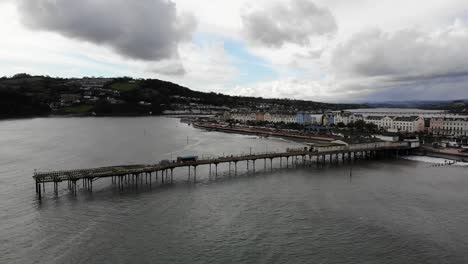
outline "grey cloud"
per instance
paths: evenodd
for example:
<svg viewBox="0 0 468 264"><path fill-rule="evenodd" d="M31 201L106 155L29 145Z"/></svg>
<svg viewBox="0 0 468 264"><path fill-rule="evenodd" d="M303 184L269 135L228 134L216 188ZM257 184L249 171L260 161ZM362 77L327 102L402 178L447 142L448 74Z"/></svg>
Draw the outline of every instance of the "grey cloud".
<svg viewBox="0 0 468 264"><path fill-rule="evenodd" d="M32 29L56 32L66 37L84 40L93 43L112 47L117 53L129 58L150 61L156 61L164 59L178 57L178 43L190 39L196 23L194 17L190 15L178 15L175 4L168 0L78 0L19 0L18 9L24 24Z"/></svg>
<svg viewBox="0 0 468 264"><path fill-rule="evenodd" d="M185 75L186 73L185 69L181 63L177 62L172 62L168 63L163 63L156 65L154 65L147 70L154 73L155 73L172 76L178 76Z"/></svg>
<svg viewBox="0 0 468 264"><path fill-rule="evenodd" d="M468 89L467 85L468 81L468 75L460 76L449 78L436 78L428 80L407 81L402 83L396 83L392 85L382 87L369 93L366 97L367 100L396 100L394 101L403 100L434 100L438 99L443 100L447 100L464 99L468 98Z"/></svg>
<svg viewBox="0 0 468 264"><path fill-rule="evenodd" d="M354 35L349 41L342 44L333 52L332 65L339 75L372 76L387 76L396 78L420 76L424 79L433 76L457 74L468 71L468 54L466 50L468 43L468 27L450 27L445 30L436 34L424 32L412 29L399 31L392 34L384 33L378 30L372 30Z"/></svg>
<svg viewBox="0 0 468 264"><path fill-rule="evenodd" d="M241 17L243 25L243 30L249 41L271 47L280 47L287 43L292 43L300 45L307 45L313 36L323 36L336 32L337 26L334 17L328 9L318 7L312 2L308 0L292 0L287 3L281 4L277 3L267 8L260 10L251 10L244 13Z"/></svg>
<svg viewBox="0 0 468 264"><path fill-rule="evenodd" d="M370 99L382 98L395 100L418 99L434 99L438 98L449 99L460 97L468 97L468 90L466 86L468 79L468 54L466 50L468 43L468 27L456 22L455 25L449 26L442 30L434 32L427 32L415 29L402 30L392 33L385 33L376 29L356 34L349 40L341 44L333 51L332 60L332 69L338 80L342 79L355 80L355 82L365 82L367 83L358 89L366 89ZM355 86L343 86L347 89L354 90Z"/></svg>

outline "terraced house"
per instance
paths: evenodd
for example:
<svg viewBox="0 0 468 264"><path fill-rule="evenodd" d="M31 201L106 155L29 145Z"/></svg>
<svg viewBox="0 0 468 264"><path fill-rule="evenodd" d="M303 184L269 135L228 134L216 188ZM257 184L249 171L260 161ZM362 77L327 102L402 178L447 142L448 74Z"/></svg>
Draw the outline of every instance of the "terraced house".
<svg viewBox="0 0 468 264"><path fill-rule="evenodd" d="M393 118L388 116L367 116L364 120L364 122L369 123L375 124L380 129L389 130L393 128Z"/></svg>
<svg viewBox="0 0 468 264"><path fill-rule="evenodd" d="M425 125L424 118L419 116L411 116L409 117L396 117L393 119L393 123L392 127L393 129L398 131L399 132L405 132L410 133L423 132L425 128Z"/></svg>
<svg viewBox="0 0 468 264"><path fill-rule="evenodd" d="M363 121L367 123L371 123L377 125L379 129L383 129L387 131L399 132L410 133L423 132L425 128L424 118L419 116L402 117L378 116L367 116Z"/></svg>
<svg viewBox="0 0 468 264"><path fill-rule="evenodd" d="M468 119L464 118L444 118L443 123L443 134L457 136L467 136L468 134Z"/></svg>

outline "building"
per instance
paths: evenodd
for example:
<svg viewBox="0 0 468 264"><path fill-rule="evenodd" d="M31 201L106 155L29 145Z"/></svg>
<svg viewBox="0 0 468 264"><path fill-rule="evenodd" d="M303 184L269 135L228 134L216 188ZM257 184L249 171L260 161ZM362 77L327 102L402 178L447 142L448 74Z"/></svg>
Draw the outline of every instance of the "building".
<svg viewBox="0 0 468 264"><path fill-rule="evenodd" d="M434 117L430 119L429 132L433 134L443 134L444 128L444 118L440 117Z"/></svg>
<svg viewBox="0 0 468 264"><path fill-rule="evenodd" d="M232 113L231 114L231 119L235 120L236 121L246 123L244 122L251 121L255 121L256 119L256 115L255 113L245 112L234 112Z"/></svg>
<svg viewBox="0 0 468 264"><path fill-rule="evenodd" d="M303 112L298 112L296 116L296 123L304 125L307 124L311 124L311 115L309 113Z"/></svg>
<svg viewBox="0 0 468 264"><path fill-rule="evenodd" d="M325 125L324 122L324 115L320 114L312 114L311 117L311 124L316 125Z"/></svg>
<svg viewBox="0 0 468 264"><path fill-rule="evenodd" d="M387 131L393 128L393 118L388 116L368 116L364 118L364 122L366 123L370 123L374 124L380 129L386 130Z"/></svg>
<svg viewBox="0 0 468 264"><path fill-rule="evenodd" d="M366 109L352 109L344 111L355 114L360 114L365 117L372 116L387 116L404 117L421 116L425 118L439 117L443 117L448 114L448 110L427 110L417 109L395 108L370 108Z"/></svg>
<svg viewBox="0 0 468 264"><path fill-rule="evenodd" d="M467 136L468 134L468 119L464 118L444 118L443 123L443 134L447 135L458 136Z"/></svg>
<svg viewBox="0 0 468 264"><path fill-rule="evenodd" d="M342 123L345 125L350 125L348 124L353 123L359 120L364 120L363 115L359 114L355 114L350 112L344 111L337 111L339 112L334 112L335 114L334 122L337 124Z"/></svg>
<svg viewBox="0 0 468 264"><path fill-rule="evenodd" d="M265 121L264 117L265 115L265 113L263 112L256 112L255 115L255 121L260 122Z"/></svg>
<svg viewBox="0 0 468 264"><path fill-rule="evenodd" d="M409 117L395 117L393 120L393 124L392 128L400 132L413 133L419 132L423 132L425 123L424 122L424 118L420 116L411 116Z"/></svg>
<svg viewBox="0 0 468 264"><path fill-rule="evenodd" d="M223 114L223 119L226 120L231 120L232 118L232 116L230 112L229 111L225 111Z"/></svg>
<svg viewBox="0 0 468 264"><path fill-rule="evenodd" d="M274 113L276 114L271 114L271 122L276 123L281 123L279 122L288 123L295 123L297 115L293 114L285 113Z"/></svg>
<svg viewBox="0 0 468 264"><path fill-rule="evenodd" d="M335 118L333 114L328 114L326 115L328 120L328 124L326 125L336 125Z"/></svg>
<svg viewBox="0 0 468 264"><path fill-rule="evenodd" d="M401 117L379 116L367 116L364 120L364 122L369 123L375 124L379 129L387 131L396 132L403 132L407 133L424 132L425 130L425 118L416 116L408 117Z"/></svg>
<svg viewBox="0 0 468 264"><path fill-rule="evenodd" d="M61 94L60 97L60 105L63 106L69 106L73 104L76 104L81 102L81 94Z"/></svg>
<svg viewBox="0 0 468 264"><path fill-rule="evenodd" d="M385 117L381 116L368 116L364 118L364 122L367 123L375 124L379 129L382 127L382 119Z"/></svg>
<svg viewBox="0 0 468 264"><path fill-rule="evenodd" d="M440 117L431 118L428 132L437 135L460 136L468 136L468 118L456 117L448 117L444 118Z"/></svg>

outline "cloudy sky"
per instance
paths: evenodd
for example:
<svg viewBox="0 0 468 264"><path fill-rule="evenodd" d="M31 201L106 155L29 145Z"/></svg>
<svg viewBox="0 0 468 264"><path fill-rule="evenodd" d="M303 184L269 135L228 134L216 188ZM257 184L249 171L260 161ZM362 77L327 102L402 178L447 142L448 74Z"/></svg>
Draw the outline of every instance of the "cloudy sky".
<svg viewBox="0 0 468 264"><path fill-rule="evenodd" d="M261 0L81 0L0 0L0 76L10 76L18 72L65 77L98 76L131 76L137 78L157 78L172 81L196 90L241 95L303 99L334 102L377 100L415 100L468 98L468 0Z"/></svg>

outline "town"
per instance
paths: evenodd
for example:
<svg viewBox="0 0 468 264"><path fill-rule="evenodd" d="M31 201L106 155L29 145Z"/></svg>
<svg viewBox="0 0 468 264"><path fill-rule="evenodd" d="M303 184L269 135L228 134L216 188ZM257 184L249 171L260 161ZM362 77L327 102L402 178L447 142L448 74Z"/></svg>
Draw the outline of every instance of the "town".
<svg viewBox="0 0 468 264"><path fill-rule="evenodd" d="M252 112L233 110L229 112L225 112L216 119L202 118L200 122L194 122L195 126L208 129L230 132L264 135L280 136L317 141L326 141L336 144L344 144L380 141L387 141L396 142L409 139L422 142L422 151L428 152L468 157L468 116L451 113L445 110L430 110L399 108L369 108L365 109L354 109L321 113L300 112L296 113Z"/></svg>

